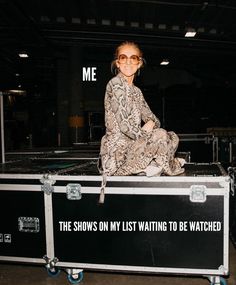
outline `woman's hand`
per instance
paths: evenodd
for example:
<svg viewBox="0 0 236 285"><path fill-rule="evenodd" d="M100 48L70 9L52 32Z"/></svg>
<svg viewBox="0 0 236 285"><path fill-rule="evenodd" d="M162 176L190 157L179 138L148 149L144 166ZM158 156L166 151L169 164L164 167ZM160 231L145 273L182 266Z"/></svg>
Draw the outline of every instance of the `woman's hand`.
<svg viewBox="0 0 236 285"><path fill-rule="evenodd" d="M150 120L144 124L142 128L143 130L147 132L151 132L153 129L155 125L155 123L151 120Z"/></svg>

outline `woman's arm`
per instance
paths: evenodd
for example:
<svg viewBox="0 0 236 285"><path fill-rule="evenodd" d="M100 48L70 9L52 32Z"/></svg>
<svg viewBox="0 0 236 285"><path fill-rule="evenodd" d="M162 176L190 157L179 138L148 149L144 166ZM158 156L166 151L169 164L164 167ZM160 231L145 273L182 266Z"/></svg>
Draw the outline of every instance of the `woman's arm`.
<svg viewBox="0 0 236 285"><path fill-rule="evenodd" d="M142 93L140 90L140 95L141 109L142 119L146 124L149 121L153 121L155 124L153 128L159 128L161 125L160 121L154 114L151 110L144 98Z"/></svg>

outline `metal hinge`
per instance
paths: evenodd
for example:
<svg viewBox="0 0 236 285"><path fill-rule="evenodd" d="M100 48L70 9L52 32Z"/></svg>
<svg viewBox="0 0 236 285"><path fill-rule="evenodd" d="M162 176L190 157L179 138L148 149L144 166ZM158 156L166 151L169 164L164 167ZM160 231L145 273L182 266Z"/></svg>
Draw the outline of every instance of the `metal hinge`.
<svg viewBox="0 0 236 285"><path fill-rule="evenodd" d="M50 195L54 190L54 186L53 186L56 182L57 181L53 180L51 175L49 174L45 174L40 180L40 181L43 185L41 186L41 190L47 194Z"/></svg>
<svg viewBox="0 0 236 285"><path fill-rule="evenodd" d="M190 200L191 202L204 203L206 200L206 189L207 189L205 185L191 185L190 190Z"/></svg>

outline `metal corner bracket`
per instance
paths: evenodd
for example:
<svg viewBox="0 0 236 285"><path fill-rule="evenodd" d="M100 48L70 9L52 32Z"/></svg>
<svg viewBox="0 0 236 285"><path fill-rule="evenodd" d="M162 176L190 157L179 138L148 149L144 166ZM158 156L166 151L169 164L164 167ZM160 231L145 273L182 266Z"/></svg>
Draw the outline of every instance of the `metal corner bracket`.
<svg viewBox="0 0 236 285"><path fill-rule="evenodd" d="M53 177L49 174L45 174L40 180L40 182L44 185L41 185L41 190L47 194L48 195L50 195L54 190L54 186L53 186L56 182L57 181L51 178Z"/></svg>
<svg viewBox="0 0 236 285"><path fill-rule="evenodd" d="M50 269L54 268L56 264L59 260L57 257L55 257L51 259L46 255L44 255L43 258L45 260L46 264L46 268Z"/></svg>

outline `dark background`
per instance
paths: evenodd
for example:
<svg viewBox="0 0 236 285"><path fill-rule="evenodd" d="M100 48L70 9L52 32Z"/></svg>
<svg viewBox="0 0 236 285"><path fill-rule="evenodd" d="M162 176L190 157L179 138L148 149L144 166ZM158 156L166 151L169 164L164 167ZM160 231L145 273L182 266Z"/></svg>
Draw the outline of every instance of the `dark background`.
<svg viewBox="0 0 236 285"><path fill-rule="evenodd" d="M236 74L235 70L236 56L236 1L155 1L133 0L89 0L83 1L47 0L0 0L0 89L4 95L4 106L6 149L10 150L40 147L70 146L74 143L83 142L99 141L104 131L103 112L103 102L106 84L111 77L110 66L116 45L125 40L134 41L138 43L143 51L147 64L135 82L142 90L146 99L154 113L161 119L162 126L179 134L194 133L206 133L208 128L236 128L235 109ZM96 67L96 81L82 81L82 67ZM83 118L84 122L76 127L71 125L70 118L77 116ZM184 34L188 28L195 29L197 33L194 38L185 38ZM26 92L22 95L12 95L11 89L20 89ZM17 53L24 51L29 54L29 58L20 58ZM166 66L160 66L161 60L167 58L171 62Z"/></svg>

